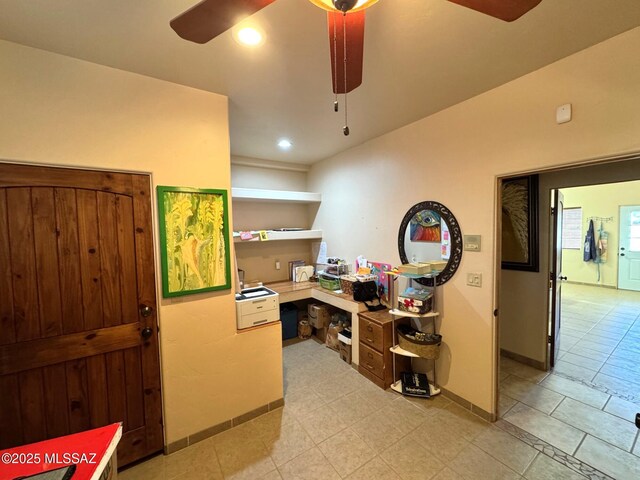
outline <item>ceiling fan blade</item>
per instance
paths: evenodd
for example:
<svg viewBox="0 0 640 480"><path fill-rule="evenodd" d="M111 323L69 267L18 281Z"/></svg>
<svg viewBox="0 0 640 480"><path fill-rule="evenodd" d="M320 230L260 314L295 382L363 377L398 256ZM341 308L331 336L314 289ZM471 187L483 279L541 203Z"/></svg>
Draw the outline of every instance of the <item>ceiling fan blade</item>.
<svg viewBox="0 0 640 480"><path fill-rule="evenodd" d="M535 7L542 1L540 0L449 0L449 1L475 10L493 17L509 22L516 20Z"/></svg>
<svg viewBox="0 0 640 480"><path fill-rule="evenodd" d="M328 12L329 42L330 42L332 77L333 91L337 94L342 94L350 92L362 84L364 36L365 10L352 12L345 15L341 12ZM345 21L346 23L346 51L347 55L346 70L346 85L345 87L344 34Z"/></svg>
<svg viewBox="0 0 640 480"><path fill-rule="evenodd" d="M202 45L229 29L242 20L274 2L276 0L204 0L170 21L171 28L182 38Z"/></svg>

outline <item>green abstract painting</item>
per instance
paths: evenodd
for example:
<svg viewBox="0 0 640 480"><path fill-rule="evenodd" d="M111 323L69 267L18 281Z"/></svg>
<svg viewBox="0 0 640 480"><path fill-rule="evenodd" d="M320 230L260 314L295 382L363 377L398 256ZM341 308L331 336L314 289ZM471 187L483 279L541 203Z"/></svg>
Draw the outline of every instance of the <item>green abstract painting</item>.
<svg viewBox="0 0 640 480"><path fill-rule="evenodd" d="M227 191L220 190L157 186L159 213L162 269L163 297L170 297L231 288Z"/></svg>

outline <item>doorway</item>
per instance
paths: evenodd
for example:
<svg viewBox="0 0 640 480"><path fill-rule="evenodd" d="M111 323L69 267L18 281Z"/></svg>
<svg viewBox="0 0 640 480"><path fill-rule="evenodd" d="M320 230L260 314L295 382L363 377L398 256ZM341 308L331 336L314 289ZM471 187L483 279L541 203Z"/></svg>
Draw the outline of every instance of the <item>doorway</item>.
<svg viewBox="0 0 640 480"><path fill-rule="evenodd" d="M0 163L0 390L0 449L31 443L117 422L123 422L123 436L118 448L118 464L124 465L161 450L163 446L162 417L151 206L150 177L142 175L6 164Z"/></svg>
<svg viewBox="0 0 640 480"><path fill-rule="evenodd" d="M618 288L627 290L640 291L640 205L633 206L620 206L619 253Z"/></svg>
<svg viewBox="0 0 640 480"><path fill-rule="evenodd" d="M639 204L640 182L629 182L640 178L640 159L634 158L627 161L548 172L540 172L540 272L501 272L500 315L501 346L529 348L521 358L503 356L500 360L498 407L500 418L524 434L532 435L585 472L593 468L616 478L627 478L625 473L640 468L640 446L636 446L638 431L634 424L635 415L640 409L640 372L636 367L640 361L640 292L628 292L618 288L618 260L625 251L618 248L618 224L606 221L611 216L621 221L620 205ZM596 260L584 261L584 237L590 220L594 223L595 241L604 240L605 256L600 255ZM625 183L636 197L636 201L617 199ZM576 202L577 186L584 189L581 196L589 202ZM598 209L611 202L613 211L593 210L590 201ZM570 227L576 225L577 207L581 207L577 235ZM505 333L519 335L519 343L503 336ZM555 188L558 194L555 198L561 205L553 205L552 192ZM615 193L597 192L607 187ZM514 304L520 308L508 310Z"/></svg>

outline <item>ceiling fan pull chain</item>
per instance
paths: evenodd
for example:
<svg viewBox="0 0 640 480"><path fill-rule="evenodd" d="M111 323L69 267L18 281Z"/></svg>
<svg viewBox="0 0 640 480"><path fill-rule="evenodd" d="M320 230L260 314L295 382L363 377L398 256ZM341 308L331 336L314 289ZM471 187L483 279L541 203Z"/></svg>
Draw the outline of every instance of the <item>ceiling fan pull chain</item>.
<svg viewBox="0 0 640 480"><path fill-rule="evenodd" d="M334 32L333 38L334 62L333 75L334 97L334 113L339 111L338 93L337 82L338 82L337 77L337 33L336 16L332 14L333 26L333 34Z"/></svg>
<svg viewBox="0 0 640 480"><path fill-rule="evenodd" d="M347 39L346 16L346 12L343 12L343 37L344 45L343 43L344 63L344 102L345 124L343 128L343 132L345 136L349 136L350 132L348 124L348 113L347 90Z"/></svg>

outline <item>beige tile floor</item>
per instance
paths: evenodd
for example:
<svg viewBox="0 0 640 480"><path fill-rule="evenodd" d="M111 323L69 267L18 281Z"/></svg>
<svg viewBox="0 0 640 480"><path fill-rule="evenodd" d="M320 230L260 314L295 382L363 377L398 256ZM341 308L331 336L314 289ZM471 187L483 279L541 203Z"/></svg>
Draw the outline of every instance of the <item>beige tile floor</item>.
<svg viewBox="0 0 640 480"><path fill-rule="evenodd" d="M311 339L283 348L286 406L168 456L160 455L121 472L120 480L281 479L321 480L516 479L579 479L584 477L498 427L488 423L441 396L428 400L410 399L379 389L338 358L337 354ZM548 374L506 359L502 361L500 410L505 420L618 479L640 479L640 444L630 422L639 406L628 399L631 394L640 395L628 382L640 380L635 337L640 337L640 322L634 296L610 292L615 298L599 298L600 292L569 285L565 290L565 319L563 325L561 371ZM593 349L593 344L612 347Z"/></svg>
<svg viewBox="0 0 640 480"><path fill-rule="evenodd" d="M572 478L573 472L507 433L481 419L441 396L429 400L404 398L393 392L381 390L339 359L337 354L312 340L284 347L285 407L260 417L168 456L161 455L121 472L120 480L280 479L335 480L504 479L521 479Z"/></svg>
<svg viewBox="0 0 640 480"><path fill-rule="evenodd" d="M634 424L635 414L640 411L640 293L579 285L567 284L563 286L562 319L559 362L551 373L543 372L505 358L501 361L500 384L500 417L616 479L640 479L640 448L639 431ZM537 460L528 472L537 472L538 466L550 463L543 458ZM565 478L556 475L548 478ZM557 465L548 466L548 471Z"/></svg>

